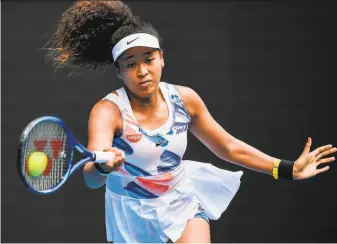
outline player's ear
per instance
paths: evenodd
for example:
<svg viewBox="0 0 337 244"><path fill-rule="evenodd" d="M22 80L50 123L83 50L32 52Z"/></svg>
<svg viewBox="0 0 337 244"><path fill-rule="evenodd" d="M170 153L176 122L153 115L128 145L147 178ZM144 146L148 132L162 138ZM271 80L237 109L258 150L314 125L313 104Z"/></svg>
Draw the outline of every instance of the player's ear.
<svg viewBox="0 0 337 244"><path fill-rule="evenodd" d="M122 79L120 72L120 67L117 59L117 63L116 61L114 64L116 71L116 73L119 79Z"/></svg>
<svg viewBox="0 0 337 244"><path fill-rule="evenodd" d="M163 54L163 50L161 48L159 51L161 62L162 69L164 67L165 65Z"/></svg>
<svg viewBox="0 0 337 244"><path fill-rule="evenodd" d="M122 78L120 74L120 68L116 68L116 73L119 79L123 79Z"/></svg>

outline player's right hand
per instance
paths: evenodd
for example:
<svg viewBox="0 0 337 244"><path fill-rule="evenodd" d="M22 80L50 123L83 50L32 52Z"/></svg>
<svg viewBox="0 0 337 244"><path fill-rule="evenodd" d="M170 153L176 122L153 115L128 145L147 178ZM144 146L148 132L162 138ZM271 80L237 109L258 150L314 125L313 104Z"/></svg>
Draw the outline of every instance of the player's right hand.
<svg viewBox="0 0 337 244"><path fill-rule="evenodd" d="M105 152L113 152L115 155L114 160L110 161L108 161L105 163L101 163L100 166L104 171L112 172L113 171L118 171L122 165L125 160L125 152L115 147L111 147L103 150Z"/></svg>

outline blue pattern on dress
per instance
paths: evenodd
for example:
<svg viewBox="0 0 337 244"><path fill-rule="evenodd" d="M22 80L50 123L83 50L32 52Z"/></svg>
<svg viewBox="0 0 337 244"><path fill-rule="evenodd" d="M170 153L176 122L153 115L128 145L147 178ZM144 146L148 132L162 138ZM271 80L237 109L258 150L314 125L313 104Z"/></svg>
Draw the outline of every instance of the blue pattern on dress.
<svg viewBox="0 0 337 244"><path fill-rule="evenodd" d="M131 197L138 198L157 198L158 196L148 191L142 187L140 186L136 183L132 181L133 182L129 182L128 185L123 189L126 189Z"/></svg>
<svg viewBox="0 0 337 244"><path fill-rule="evenodd" d="M130 175L135 176L143 176L141 177L147 176L151 176L151 174L146 171L145 171L142 169L132 164L125 161L124 164L125 168L128 173L130 173Z"/></svg>
<svg viewBox="0 0 337 244"><path fill-rule="evenodd" d="M114 138L113 141L112 146L124 151L126 155L130 155L133 154L133 150L129 144L125 141L122 139L118 137Z"/></svg>
<svg viewBox="0 0 337 244"><path fill-rule="evenodd" d="M170 151L166 150L165 150L161 156L160 159L164 164L162 164L158 166L157 167L159 173L164 172L170 171L174 169L180 165L181 160L180 156Z"/></svg>

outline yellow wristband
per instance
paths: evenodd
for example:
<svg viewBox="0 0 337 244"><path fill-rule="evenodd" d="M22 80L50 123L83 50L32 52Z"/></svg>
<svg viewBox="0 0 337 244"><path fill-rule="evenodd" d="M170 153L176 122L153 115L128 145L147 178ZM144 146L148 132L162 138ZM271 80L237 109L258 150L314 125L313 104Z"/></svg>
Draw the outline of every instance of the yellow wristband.
<svg viewBox="0 0 337 244"><path fill-rule="evenodd" d="M281 160L278 160L274 163L273 167L272 174L274 178L274 179L278 179L278 173L279 165Z"/></svg>

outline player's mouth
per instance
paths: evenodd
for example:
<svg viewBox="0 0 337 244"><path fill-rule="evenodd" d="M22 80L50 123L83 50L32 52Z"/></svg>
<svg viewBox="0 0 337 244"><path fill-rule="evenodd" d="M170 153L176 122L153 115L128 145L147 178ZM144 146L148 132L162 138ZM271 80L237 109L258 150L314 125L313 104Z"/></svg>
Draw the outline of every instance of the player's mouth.
<svg viewBox="0 0 337 244"><path fill-rule="evenodd" d="M142 82L138 85L140 85L140 87L144 87L144 88L149 86L152 82L153 81L150 80Z"/></svg>

